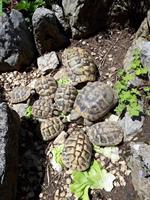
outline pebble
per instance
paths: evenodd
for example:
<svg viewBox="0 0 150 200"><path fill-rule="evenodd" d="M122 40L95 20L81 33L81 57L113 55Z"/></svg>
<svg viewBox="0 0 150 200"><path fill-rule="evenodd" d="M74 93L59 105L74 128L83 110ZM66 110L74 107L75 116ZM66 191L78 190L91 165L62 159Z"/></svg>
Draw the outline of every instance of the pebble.
<svg viewBox="0 0 150 200"><path fill-rule="evenodd" d="M42 198L43 197L43 193L40 193L39 196L39 198Z"/></svg>
<svg viewBox="0 0 150 200"><path fill-rule="evenodd" d="M120 186L119 182L115 181L114 182L114 186L116 187L120 187Z"/></svg>
<svg viewBox="0 0 150 200"><path fill-rule="evenodd" d="M91 55L94 56L97 54L95 52L91 52Z"/></svg>
<svg viewBox="0 0 150 200"><path fill-rule="evenodd" d="M66 182L68 185L71 184L72 181L71 178L67 178L66 181Z"/></svg>
<svg viewBox="0 0 150 200"><path fill-rule="evenodd" d="M86 41L82 41L82 45L86 45Z"/></svg>

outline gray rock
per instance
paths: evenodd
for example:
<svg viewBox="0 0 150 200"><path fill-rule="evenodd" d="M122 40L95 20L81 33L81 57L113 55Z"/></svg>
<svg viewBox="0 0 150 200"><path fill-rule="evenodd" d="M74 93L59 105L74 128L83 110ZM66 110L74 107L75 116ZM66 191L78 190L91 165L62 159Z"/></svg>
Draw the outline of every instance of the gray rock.
<svg viewBox="0 0 150 200"><path fill-rule="evenodd" d="M69 34L71 30L70 29L69 21L65 18L64 12L62 8L62 7L57 4L53 4L52 6L52 10L53 10L56 16L59 21L65 32Z"/></svg>
<svg viewBox="0 0 150 200"><path fill-rule="evenodd" d="M138 39L134 40L131 46L128 50L124 60L123 62L123 66L126 71L128 71L128 69L131 65L131 63L133 59L133 55L135 51L135 49L137 49L141 50L146 41L143 37L139 37Z"/></svg>
<svg viewBox="0 0 150 200"><path fill-rule="evenodd" d="M16 189L17 181L17 175L18 169L17 171L18 163L18 140L20 125L19 118L16 112L11 110L8 108L6 103L0 103L0 200L15 200Z"/></svg>
<svg viewBox="0 0 150 200"><path fill-rule="evenodd" d="M55 70L58 66L59 64L59 60L57 56L56 52L52 51L52 52L45 54L37 59L37 63L39 71L43 74L45 74L51 71L51 70Z"/></svg>
<svg viewBox="0 0 150 200"><path fill-rule="evenodd" d="M146 36L148 35L149 31L148 25L147 22L147 18L145 18L135 35L135 37L132 43L132 44L128 50L126 54L123 62L123 66L126 71L128 71L128 69L131 65L131 63L133 59L133 55L135 51L135 49L139 49L140 50L142 49L144 44L146 43L144 42L147 42Z"/></svg>
<svg viewBox="0 0 150 200"><path fill-rule="evenodd" d="M22 103L18 104L15 104L13 105L13 109L17 112L20 118L24 117L26 114L26 110L28 106L28 104L26 103Z"/></svg>
<svg viewBox="0 0 150 200"><path fill-rule="evenodd" d="M4 72L8 71L17 70L24 66L28 65L33 61L35 53L34 41L28 28L26 24L23 16L19 11L12 9L11 13L9 14L3 13L3 14L0 18L0 71Z"/></svg>
<svg viewBox="0 0 150 200"><path fill-rule="evenodd" d="M150 198L150 142L149 140L149 144L143 143L144 142L132 143L130 144L131 150L130 154L131 154L130 158L129 159L128 165L131 169L132 180L134 187L138 194L140 198L140 200L149 200Z"/></svg>
<svg viewBox="0 0 150 200"><path fill-rule="evenodd" d="M129 116L128 112L126 112L124 117L119 121L119 123L121 126L124 132L124 140L127 141L131 140L134 136L142 131L143 124L144 120L144 116L141 116L141 119L137 120L139 119L134 119Z"/></svg>
<svg viewBox="0 0 150 200"><path fill-rule="evenodd" d="M111 2L111 0L95 0L94 2L90 0L62 0L63 9L64 9L65 16L69 21L72 33L72 37L75 38L79 39L80 38L89 36L89 35L94 33L99 30L100 27L104 27L106 21L108 9Z"/></svg>
<svg viewBox="0 0 150 200"><path fill-rule="evenodd" d="M141 51L141 63L144 65L142 66L146 66L148 69L148 76L150 81L150 41L148 41L144 43Z"/></svg>
<svg viewBox="0 0 150 200"><path fill-rule="evenodd" d="M53 50L57 50L63 48L69 44L69 40L65 35L65 34L62 30L60 24L55 15L54 12L48 9L44 8L37 8L34 13L32 17L32 20L34 37L37 49L40 55L45 54L43 53L49 52Z"/></svg>

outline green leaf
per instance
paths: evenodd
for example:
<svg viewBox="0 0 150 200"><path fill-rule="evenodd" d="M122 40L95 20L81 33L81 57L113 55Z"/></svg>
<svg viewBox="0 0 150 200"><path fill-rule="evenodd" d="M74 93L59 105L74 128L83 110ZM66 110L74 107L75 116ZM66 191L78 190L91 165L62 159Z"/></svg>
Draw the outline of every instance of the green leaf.
<svg viewBox="0 0 150 200"><path fill-rule="evenodd" d="M83 172L74 171L72 175L73 177L73 182L70 186L70 188L71 192L75 194L79 199L84 200L89 200L88 191L90 188L93 189L103 189L103 188L107 191L111 191L113 187L113 182L115 178L115 176L109 173L104 169L102 167L98 161L94 160L94 162L93 162L88 170ZM107 181L108 180L110 181Z"/></svg>
<svg viewBox="0 0 150 200"><path fill-rule="evenodd" d="M124 104L119 104L115 109L114 111L118 114L116 115L121 115L126 108L126 105Z"/></svg>
<svg viewBox="0 0 150 200"><path fill-rule="evenodd" d="M32 106L28 106L26 109L25 113L25 117L29 119L33 118L32 117Z"/></svg>
<svg viewBox="0 0 150 200"><path fill-rule="evenodd" d="M54 159L56 163L61 164L59 165L64 166L61 156L64 146L65 145L61 145L57 147L56 147L51 150L53 156L53 160Z"/></svg>
<svg viewBox="0 0 150 200"><path fill-rule="evenodd" d="M67 76L62 78L58 80L57 79L58 86L65 86L70 84L71 82L71 81Z"/></svg>

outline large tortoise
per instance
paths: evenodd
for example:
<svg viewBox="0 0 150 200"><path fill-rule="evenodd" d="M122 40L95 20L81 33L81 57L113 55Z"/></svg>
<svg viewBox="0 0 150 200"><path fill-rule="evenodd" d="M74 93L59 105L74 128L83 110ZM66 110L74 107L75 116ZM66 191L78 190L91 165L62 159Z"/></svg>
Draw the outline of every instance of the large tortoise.
<svg viewBox="0 0 150 200"><path fill-rule="evenodd" d="M62 62L63 64L66 68L68 76L72 82L73 85L76 85L80 83L91 81L95 81L97 77L97 67L92 58L87 51L79 47L73 47L65 49L62 55Z"/></svg>
<svg viewBox="0 0 150 200"><path fill-rule="evenodd" d="M95 82L90 82L80 91L79 92L77 96L74 104L74 108L71 113L70 120L75 120L79 118L79 117L83 117L86 125L90 125L94 122L95 122L104 117L115 104L116 104L117 100L117 96L114 90L108 85L104 83L97 81Z"/></svg>
<svg viewBox="0 0 150 200"><path fill-rule="evenodd" d="M92 152L92 145L89 140L88 136L86 135L82 129L78 130L74 130L65 141L64 147L62 155L63 162L68 169L73 170L83 171L89 168L91 160Z"/></svg>
<svg viewBox="0 0 150 200"><path fill-rule="evenodd" d="M100 122L93 125L89 127L87 127L86 131L89 138L92 144L100 146L114 146L120 144L123 139L124 134L122 129L117 122L111 121L103 121L105 122Z"/></svg>

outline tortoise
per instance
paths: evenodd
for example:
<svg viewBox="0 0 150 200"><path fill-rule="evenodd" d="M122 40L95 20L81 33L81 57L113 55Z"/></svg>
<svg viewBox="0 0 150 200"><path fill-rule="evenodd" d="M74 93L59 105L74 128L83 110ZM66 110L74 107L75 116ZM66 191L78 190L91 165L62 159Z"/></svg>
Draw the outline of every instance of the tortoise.
<svg viewBox="0 0 150 200"><path fill-rule="evenodd" d="M95 82L91 82L87 83L87 85L80 90L77 96L75 101L73 110L71 111L70 120L72 121L78 119L79 117L83 117L84 118L84 122L86 125L90 125L94 122L95 122L104 117L115 104L116 104L117 100L117 95L113 89L108 85L104 83L97 81Z"/></svg>
<svg viewBox="0 0 150 200"><path fill-rule="evenodd" d="M85 171L85 170L89 168L92 154L92 145L89 140L88 136L86 135L82 129L76 131L75 130L69 135L65 142L63 151L62 155L62 159L65 166L71 170Z"/></svg>
<svg viewBox="0 0 150 200"><path fill-rule="evenodd" d="M52 116L53 108L53 104L51 99L47 100L47 98L41 98L37 100L33 103L32 108L32 115L36 118L46 119Z"/></svg>
<svg viewBox="0 0 150 200"><path fill-rule="evenodd" d="M105 122L100 122L95 124L91 126L86 129L87 134L92 144L100 146L114 146L120 144L122 142L124 134L122 129L117 122L113 121L103 121Z"/></svg>
<svg viewBox="0 0 150 200"><path fill-rule="evenodd" d="M47 76L43 76L38 79L37 80L35 84L35 89L37 93L41 96L48 96L52 98L54 98L54 95L56 91L57 87L57 83L54 79L54 78L48 75Z"/></svg>
<svg viewBox="0 0 150 200"><path fill-rule="evenodd" d="M53 117L51 118L50 118L46 120L41 123L41 134L43 138L44 141L52 140L53 139L58 135L59 135L64 128L64 126L61 120L57 117Z"/></svg>
<svg viewBox="0 0 150 200"><path fill-rule="evenodd" d="M74 86L70 85L63 85L65 86L61 86L57 88L55 95L54 101L55 103L54 102L54 107L57 111L61 112L65 115L69 113L70 113L71 109L72 110L75 99L77 94L77 90Z"/></svg>
<svg viewBox="0 0 150 200"><path fill-rule="evenodd" d="M73 85L77 85L80 83L82 83L90 81L95 81L97 77L97 71L98 73L97 67L89 53L85 50L79 47L73 47L65 49L62 55L62 62L63 64L66 68L68 76L72 82Z"/></svg>
<svg viewBox="0 0 150 200"><path fill-rule="evenodd" d="M15 104L18 103L23 102L28 100L29 98L35 91L29 87L25 86L27 87L23 86L19 86L21 87L15 87L10 93L10 99L11 103Z"/></svg>

